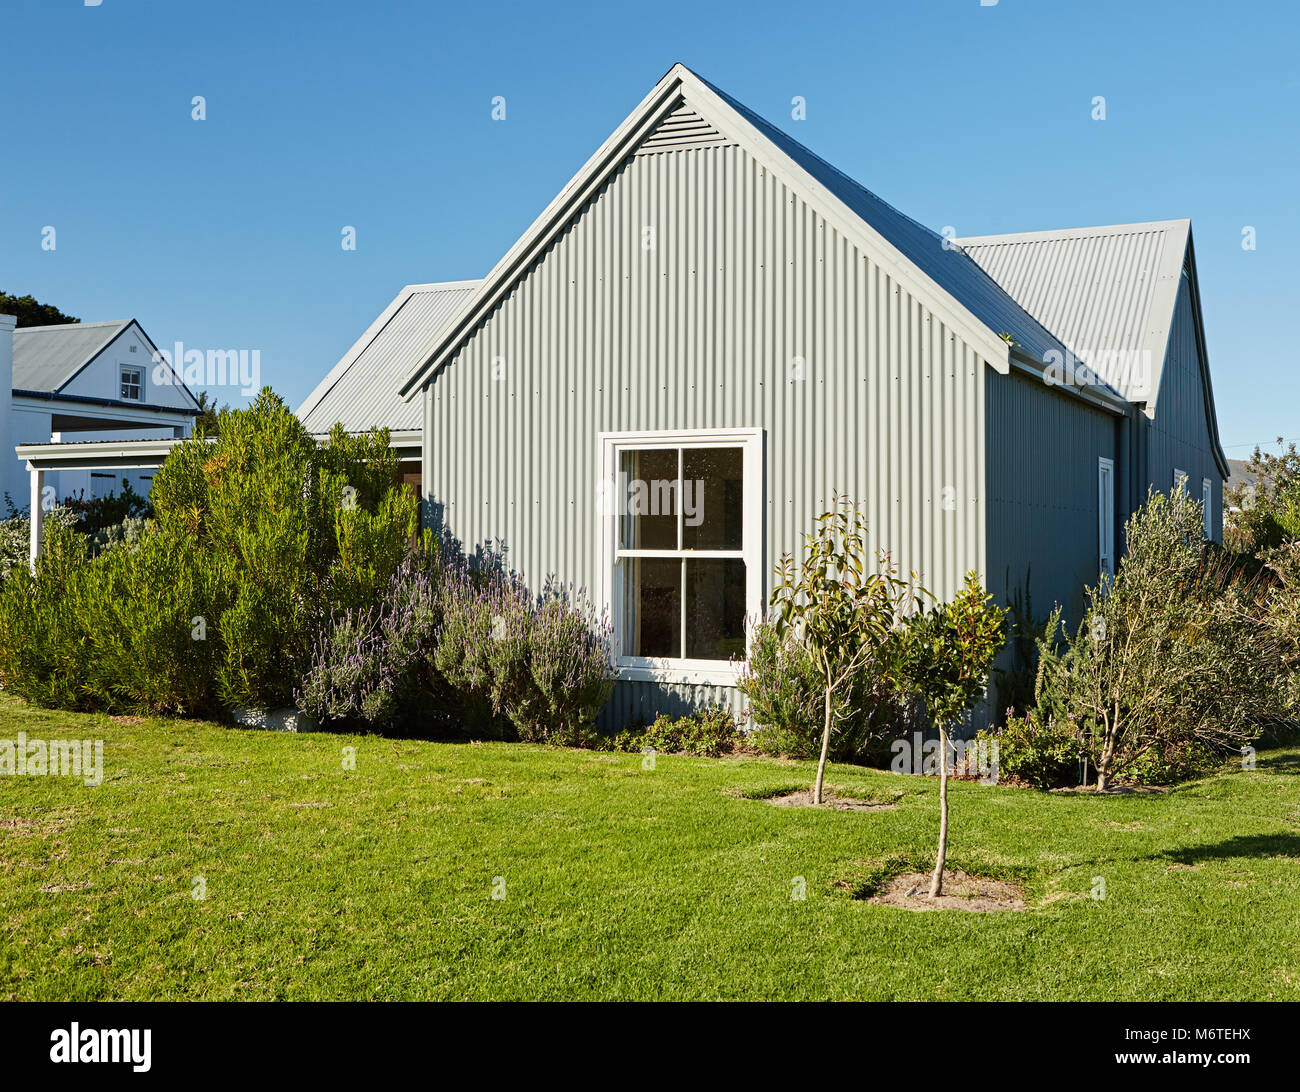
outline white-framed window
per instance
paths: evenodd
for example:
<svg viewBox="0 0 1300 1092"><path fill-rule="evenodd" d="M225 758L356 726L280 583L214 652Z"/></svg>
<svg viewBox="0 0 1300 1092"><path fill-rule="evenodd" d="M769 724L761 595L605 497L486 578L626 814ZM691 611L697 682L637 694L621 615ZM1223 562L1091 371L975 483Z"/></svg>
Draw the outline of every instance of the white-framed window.
<svg viewBox="0 0 1300 1092"><path fill-rule="evenodd" d="M1214 537L1213 502L1213 488L1211 479L1203 477L1202 486L1203 516L1204 537L1208 541L1213 541Z"/></svg>
<svg viewBox="0 0 1300 1092"><path fill-rule="evenodd" d="M138 401L142 399L142 372L140 368L123 366L120 370L120 399L125 400L133 400Z"/></svg>
<svg viewBox="0 0 1300 1092"><path fill-rule="evenodd" d="M763 435L761 429L602 433L601 542L603 601L610 606L620 678L685 683L734 683L747 646L747 626L763 612Z"/></svg>
<svg viewBox="0 0 1300 1092"><path fill-rule="evenodd" d="M1114 489L1114 463L1112 459L1099 457L1098 468L1099 572L1113 577L1115 573L1115 535L1114 524L1115 512Z"/></svg>
<svg viewBox="0 0 1300 1092"><path fill-rule="evenodd" d="M1180 489L1186 493L1189 493L1188 485L1189 475L1181 469L1175 468L1173 472L1172 486L1171 493L1177 493Z"/></svg>

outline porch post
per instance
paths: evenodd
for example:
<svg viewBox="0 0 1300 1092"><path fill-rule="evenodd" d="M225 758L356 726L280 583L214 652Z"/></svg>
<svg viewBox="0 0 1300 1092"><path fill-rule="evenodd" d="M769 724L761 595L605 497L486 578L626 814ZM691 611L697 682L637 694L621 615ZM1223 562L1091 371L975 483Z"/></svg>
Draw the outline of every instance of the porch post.
<svg viewBox="0 0 1300 1092"><path fill-rule="evenodd" d="M30 506L30 535L29 562L32 572L35 573L37 560L41 550L43 523L42 495L44 484L44 471L35 467L30 462L27 464L30 472L31 493Z"/></svg>

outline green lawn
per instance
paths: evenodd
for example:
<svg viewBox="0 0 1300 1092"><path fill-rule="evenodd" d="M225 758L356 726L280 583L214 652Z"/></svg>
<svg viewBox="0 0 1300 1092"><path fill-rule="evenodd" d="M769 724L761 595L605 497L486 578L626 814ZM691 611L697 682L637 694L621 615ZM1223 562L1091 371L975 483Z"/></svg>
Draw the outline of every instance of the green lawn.
<svg viewBox="0 0 1300 1092"><path fill-rule="evenodd" d="M0 777L0 997L21 999L774 998L951 999L1300 999L1300 750L1263 752L1256 772L1232 770L1162 795L1092 798L958 784L952 789L954 866L1023 882L1031 909L1021 913L914 912L867 904L854 894L882 863L903 856L924 867L937 833L935 781L838 766L828 779L842 794L899 800L891 812L782 809L750 796L809 783L808 764L662 757L646 771L640 757L517 745L438 744L325 734L290 736L166 719L123 725L104 717L49 713L0 697L0 738L103 738L105 779L99 788L55 777ZM1096 876L1106 880L1105 901L1088 897ZM356 770L342 768L347 746L356 747ZM806 900L790 897L798 876L806 880ZM196 877L204 878L206 899L192 898ZM494 877L504 878L504 899L492 898Z"/></svg>

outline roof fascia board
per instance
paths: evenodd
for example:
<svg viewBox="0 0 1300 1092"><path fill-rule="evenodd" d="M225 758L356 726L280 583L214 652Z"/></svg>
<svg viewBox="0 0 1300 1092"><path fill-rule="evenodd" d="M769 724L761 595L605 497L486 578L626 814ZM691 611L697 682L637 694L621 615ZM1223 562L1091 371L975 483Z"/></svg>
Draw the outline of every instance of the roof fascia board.
<svg viewBox="0 0 1300 1092"><path fill-rule="evenodd" d="M1009 371L1010 350L1007 342L917 266L864 219L830 191L689 70L682 69L682 83L690 83L690 97L697 105L702 99L713 116L702 114L789 188L801 196L840 233L866 251L895 280L943 319L946 325L1003 375Z"/></svg>
<svg viewBox="0 0 1300 1092"><path fill-rule="evenodd" d="M472 297L456 321L444 330L403 380L399 393L406 401L412 400L429 374L439 366L451 347L459 345L495 307L499 294L549 243L551 232L556 230L603 185L609 171L626 157L669 111L680 92L681 80L680 65L675 67L651 90L570 180L485 277L478 292Z"/></svg>
<svg viewBox="0 0 1300 1092"><path fill-rule="evenodd" d="M201 412L198 400L185 383L181 374L176 371L174 362L168 364L158 348L137 320L133 319L129 322L127 329L133 326L151 349L151 362L156 365L165 365L175 381L171 386L178 386L190 400L196 413Z"/></svg>
<svg viewBox="0 0 1300 1092"><path fill-rule="evenodd" d="M1148 419L1154 419L1164 371L1164 365L1171 336L1182 272L1184 267L1190 228L1190 221L1171 221L1169 230L1178 234L1166 236L1156 272L1156 282L1152 289L1148 328L1144 335L1142 351L1150 354L1154 369L1148 397L1141 402Z"/></svg>
<svg viewBox="0 0 1300 1092"><path fill-rule="evenodd" d="M1186 245L1186 263L1194 322L1199 364L1203 386L1203 399L1208 428L1213 444L1213 452L1217 466L1225 480L1232 475L1226 455L1222 448L1217 425L1217 412L1214 402L1211 377L1208 362L1208 355L1192 236L1189 224Z"/></svg>
<svg viewBox="0 0 1300 1092"><path fill-rule="evenodd" d="M659 122L679 95L688 99L696 111L803 198L835 229L869 253L897 282L935 311L950 329L984 357L998 371L1006 375L1010 365L1009 347L999 336L901 253L869 224L795 162L684 66L675 65L604 143L486 277L483 286L457 321L406 376L398 393L408 401L488 314L514 276L540 254L567 220L605 181L609 173Z"/></svg>
<svg viewBox="0 0 1300 1092"><path fill-rule="evenodd" d="M16 388L12 391L14 402L53 402L63 405L84 406L142 413L152 415L173 416L187 421L194 418L198 413L197 408L192 409L180 406L167 406L108 399L92 396L63 394L58 392L36 391Z"/></svg>
<svg viewBox="0 0 1300 1092"><path fill-rule="evenodd" d="M1064 239L1104 237L1119 234L1158 230L1171 231L1180 228L1186 229L1191 222L1184 218L1169 220L1063 229L1049 229L1045 230L957 237L952 240L956 245L967 246L1010 244L1038 241L1051 241Z"/></svg>
<svg viewBox="0 0 1300 1092"><path fill-rule="evenodd" d="M300 419L304 418L316 408L370 346L412 296L418 286L407 285L402 289L322 380L295 412Z"/></svg>
<svg viewBox="0 0 1300 1092"><path fill-rule="evenodd" d="M1010 351L1011 367L1023 374L1031 376L1044 384L1047 388L1077 399L1117 416L1127 416L1133 405L1120 396L1100 387L1084 387L1067 383L1047 383L1045 379L1045 369L1043 364L1017 348L1012 347Z"/></svg>

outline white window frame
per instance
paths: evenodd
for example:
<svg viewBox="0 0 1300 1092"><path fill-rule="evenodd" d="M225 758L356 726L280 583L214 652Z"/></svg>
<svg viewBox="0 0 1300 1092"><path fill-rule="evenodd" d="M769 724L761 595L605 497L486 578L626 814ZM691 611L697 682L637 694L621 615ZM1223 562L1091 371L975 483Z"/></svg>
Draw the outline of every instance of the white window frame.
<svg viewBox="0 0 1300 1092"><path fill-rule="evenodd" d="M1213 532L1213 486L1210 478L1203 478L1202 483L1203 518L1203 528L1206 541L1214 541Z"/></svg>
<svg viewBox="0 0 1300 1092"><path fill-rule="evenodd" d="M1189 476L1185 471L1175 467L1173 470L1173 474L1171 492L1171 496L1176 493L1181 485L1185 492L1190 496L1190 489L1188 488Z"/></svg>
<svg viewBox="0 0 1300 1092"><path fill-rule="evenodd" d="M119 400L140 402L144 402L144 373L142 368L125 365L119 365ZM133 375L135 379L135 384L138 394L135 398L130 398L122 393L122 387L126 385L127 374Z"/></svg>
<svg viewBox="0 0 1300 1092"><path fill-rule="evenodd" d="M598 515L599 550L601 582L598 600L608 608L616 643L614 666L618 679L678 684L707 684L735 686L741 666L736 662L679 658L660 658L623 655L617 646L623 634L623 582L619 568L620 556L680 556L679 551L619 550L619 521L616 501L620 455L625 450L712 448L742 448L743 481L742 550L692 551L697 556L743 558L746 570L746 645L751 625L763 615L765 582L763 527L764 484L763 477L763 430L759 428L716 429L606 432L599 435L601 454L600 505Z"/></svg>
<svg viewBox="0 0 1300 1092"><path fill-rule="evenodd" d="M1115 541L1114 460L1106 457L1098 457L1098 488L1099 572L1114 577L1116 568Z"/></svg>

